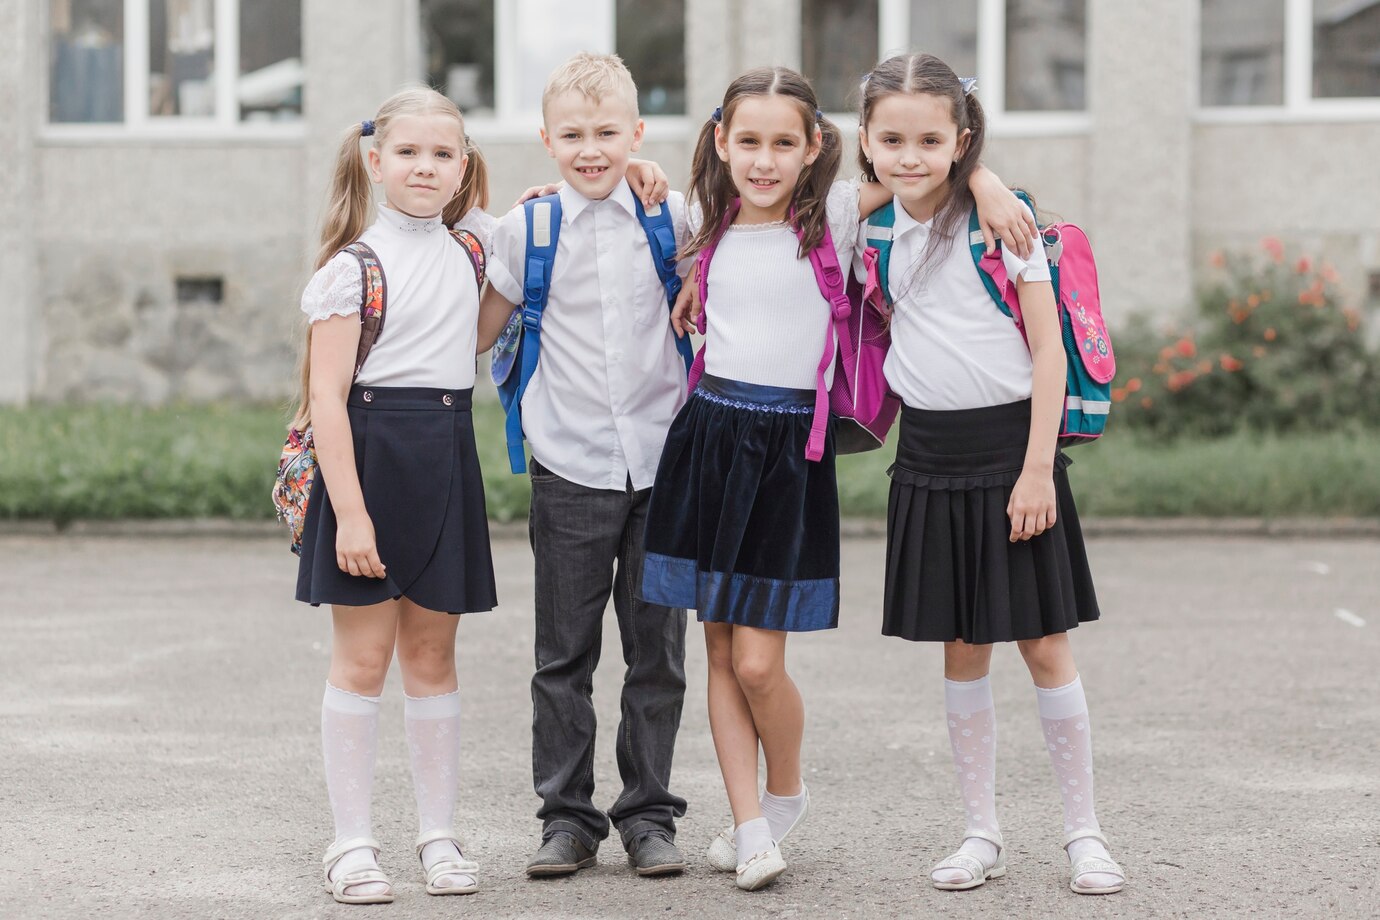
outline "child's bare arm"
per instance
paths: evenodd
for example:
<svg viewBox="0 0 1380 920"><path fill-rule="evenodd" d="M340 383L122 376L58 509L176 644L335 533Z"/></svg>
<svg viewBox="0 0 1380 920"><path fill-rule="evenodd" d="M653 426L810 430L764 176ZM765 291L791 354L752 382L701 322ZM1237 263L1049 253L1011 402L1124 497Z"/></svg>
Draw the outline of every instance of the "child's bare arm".
<svg viewBox="0 0 1380 920"><path fill-rule="evenodd" d="M313 324L310 341L310 407L318 463L328 488L337 521L336 555L339 568L351 575L384 578L387 570L377 554L373 525L365 506L356 468L351 430L346 404L353 377L353 369L361 328L359 316L334 316Z"/></svg>
<svg viewBox="0 0 1380 920"><path fill-rule="evenodd" d="M1038 235L1038 228L1029 208L985 165L979 165L969 181L969 188L974 198L987 251L992 252L998 237L1007 249L1022 258L1028 258L1033 248L1032 242Z"/></svg>
<svg viewBox="0 0 1380 920"><path fill-rule="evenodd" d="M477 353L483 353L492 348L498 336L516 307L510 302L491 285L486 285L482 294L478 322Z"/></svg>
<svg viewBox="0 0 1380 920"><path fill-rule="evenodd" d="M866 220L869 215L893 199L892 193L879 182L867 182L859 181L859 221Z"/></svg>
<svg viewBox="0 0 1380 920"><path fill-rule="evenodd" d="M1007 511L1012 527L1010 541L1026 540L1047 530L1056 523L1056 500L1053 481L1053 468L1060 422L1062 417L1066 371L1066 359L1062 343L1059 317L1052 287L1047 280L1029 281L1017 280L1017 288L1033 364L1031 423L1023 469L1014 487Z"/></svg>

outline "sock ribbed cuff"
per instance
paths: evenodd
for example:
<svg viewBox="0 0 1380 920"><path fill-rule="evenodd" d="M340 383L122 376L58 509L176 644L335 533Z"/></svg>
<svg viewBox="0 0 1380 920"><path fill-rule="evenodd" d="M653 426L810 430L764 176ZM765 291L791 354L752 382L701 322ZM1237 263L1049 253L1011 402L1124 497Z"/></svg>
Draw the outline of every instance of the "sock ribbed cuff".
<svg viewBox="0 0 1380 920"><path fill-rule="evenodd" d="M944 679L946 712L961 714L970 714L994 708L994 704L989 676L985 675L977 680L962 682Z"/></svg>
<svg viewBox="0 0 1380 920"><path fill-rule="evenodd" d="M425 697L413 697L405 694L404 707L404 715L406 719L421 720L434 720L458 716L461 711L460 691L458 689L449 693Z"/></svg>
<svg viewBox="0 0 1380 920"><path fill-rule="evenodd" d="M327 682L322 704L324 708L337 712L350 715L367 716L376 714L380 706L380 697L370 697L340 689Z"/></svg>
<svg viewBox="0 0 1380 920"><path fill-rule="evenodd" d="M1087 713L1088 709L1081 678L1076 676L1073 681L1063 686L1055 688L1044 688L1036 687L1038 712L1041 719L1060 720Z"/></svg>

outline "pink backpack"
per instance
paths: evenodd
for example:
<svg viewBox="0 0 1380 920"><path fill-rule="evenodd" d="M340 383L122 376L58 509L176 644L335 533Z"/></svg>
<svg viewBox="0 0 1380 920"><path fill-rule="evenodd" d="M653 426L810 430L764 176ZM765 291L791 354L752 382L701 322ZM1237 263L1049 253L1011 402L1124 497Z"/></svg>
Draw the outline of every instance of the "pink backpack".
<svg viewBox="0 0 1380 920"><path fill-rule="evenodd" d="M811 431L806 448L806 458L817 462L823 455L827 427L833 414L836 453L843 454L880 448L900 409L900 400L888 390L882 369L890 343L888 316L878 305L880 298L849 297L847 272L840 266L827 223L822 240L808 255L821 293L831 305L832 321L817 371L816 401ZM706 331L708 271L715 248L739 208L736 201L726 216L718 234L697 256L698 282L701 308L696 327L702 336ZM703 373L705 364L705 346L700 347L689 373L688 386L693 391ZM837 355L833 384L826 388L825 373ZM854 300L861 301L861 309L854 306Z"/></svg>

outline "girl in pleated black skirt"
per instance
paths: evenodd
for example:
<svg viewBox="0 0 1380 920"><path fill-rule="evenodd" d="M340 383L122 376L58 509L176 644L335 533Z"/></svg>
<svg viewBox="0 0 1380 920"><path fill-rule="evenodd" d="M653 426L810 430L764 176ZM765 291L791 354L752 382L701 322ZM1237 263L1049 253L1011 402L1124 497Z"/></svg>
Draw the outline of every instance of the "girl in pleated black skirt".
<svg viewBox="0 0 1380 920"><path fill-rule="evenodd" d="M323 860L324 888L343 904L393 901L392 884L379 868L370 819L380 693L396 648L402 671L405 723L420 825L416 848L429 894L464 894L477 890L478 866L464 855L453 822L459 765L460 701L455 664L456 614L491 610L496 602L485 503L470 413L476 353L488 347L505 317L480 318L487 190L483 160L465 135L462 115L450 100L433 90L403 90L385 102L374 117L350 128L338 151L316 272L303 294L302 307L310 323L303 369L303 397L293 429L312 432L319 468L311 485L302 533L297 600L332 606L333 635L330 670L322 706L322 747L336 835ZM384 200L371 224L372 182L382 188ZM360 138L372 138L365 167ZM478 232L450 232L457 220Z"/></svg>
<svg viewBox="0 0 1380 920"><path fill-rule="evenodd" d="M1070 861L1072 891L1089 894L1120 891L1125 874L1112 860L1094 812L1092 759L1087 705L1066 633L1100 615L1066 471L1068 460L1058 449L1066 368L1059 319L1042 246L1033 240L1024 259L1007 246L1000 255L1020 297L1026 335L992 302L969 252L968 223L973 204L966 185L983 149L984 117L972 86L935 57L917 54L893 57L879 65L863 83L861 162L865 176L893 191L895 211L885 292L893 310L886 380L904 402L889 501L883 634L944 644L947 721L966 822L963 844L931 871L935 888L969 889L1006 873L1004 846L995 811L995 714L988 677L992 643L1016 642L1034 680L1044 737L1064 802L1063 843Z"/></svg>

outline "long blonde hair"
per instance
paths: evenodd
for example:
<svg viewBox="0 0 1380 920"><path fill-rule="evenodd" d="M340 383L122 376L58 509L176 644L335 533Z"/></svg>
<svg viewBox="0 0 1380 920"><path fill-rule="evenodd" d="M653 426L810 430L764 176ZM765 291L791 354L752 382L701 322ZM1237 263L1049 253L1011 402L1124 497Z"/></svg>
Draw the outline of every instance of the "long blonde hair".
<svg viewBox="0 0 1380 920"><path fill-rule="evenodd" d="M368 226L372 213L373 193L359 142L364 136L364 123L356 123L347 130L337 150L317 252L313 268L319 270L344 247L358 239ZM433 89L423 86L408 86L382 103L372 121L374 148L381 148L395 119L408 116L444 115L453 117L458 123L468 161L459 190L442 210L442 221L451 227L474 207L487 208L489 201L487 166L479 149L465 133L463 115L452 100ZM302 430L310 423L310 344L311 328L308 324L299 363L300 394L290 428Z"/></svg>

